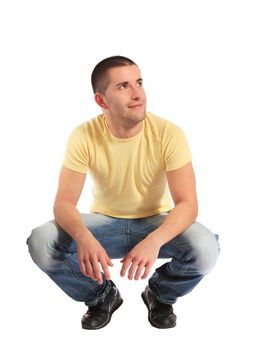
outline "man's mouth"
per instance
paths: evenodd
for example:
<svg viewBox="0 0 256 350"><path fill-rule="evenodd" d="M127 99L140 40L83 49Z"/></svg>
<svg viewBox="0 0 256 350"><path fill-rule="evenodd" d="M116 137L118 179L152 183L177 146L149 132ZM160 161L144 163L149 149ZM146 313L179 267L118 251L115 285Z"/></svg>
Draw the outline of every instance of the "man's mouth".
<svg viewBox="0 0 256 350"><path fill-rule="evenodd" d="M140 104L129 105L128 108L133 109L141 108L143 105L142 103Z"/></svg>

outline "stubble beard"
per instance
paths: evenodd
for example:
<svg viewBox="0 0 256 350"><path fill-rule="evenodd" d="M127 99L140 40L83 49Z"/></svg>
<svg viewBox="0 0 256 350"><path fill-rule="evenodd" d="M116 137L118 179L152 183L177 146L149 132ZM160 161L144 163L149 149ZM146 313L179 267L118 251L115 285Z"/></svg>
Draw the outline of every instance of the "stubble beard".
<svg viewBox="0 0 256 350"><path fill-rule="evenodd" d="M141 111L132 111L132 113L129 113L129 114L126 119L128 125L129 124L134 126L140 123L145 119L146 115L146 108L145 108Z"/></svg>

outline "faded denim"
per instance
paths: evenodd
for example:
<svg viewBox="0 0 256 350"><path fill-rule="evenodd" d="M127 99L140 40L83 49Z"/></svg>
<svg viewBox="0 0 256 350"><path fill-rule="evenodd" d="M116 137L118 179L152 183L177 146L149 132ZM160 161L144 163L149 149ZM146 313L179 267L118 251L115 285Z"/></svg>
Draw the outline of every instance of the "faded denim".
<svg viewBox="0 0 256 350"><path fill-rule="evenodd" d="M168 304L176 303L177 298L186 294L194 288L206 274L208 274L215 264L219 254L218 235L214 234L200 223L195 222L179 235L160 248L159 258L171 258L169 262L165 263L155 271L148 281L150 288L159 301ZM103 300L109 291L110 283L104 277L101 285L81 273L78 262L76 242L52 220L34 229L27 241L29 251L34 262L67 294L75 300L85 302L87 306L92 306ZM134 219L123 219L110 217L99 213L81 214L84 223L104 248L111 259L119 259L125 256L140 241L162 224L168 213L163 213L146 218Z"/></svg>

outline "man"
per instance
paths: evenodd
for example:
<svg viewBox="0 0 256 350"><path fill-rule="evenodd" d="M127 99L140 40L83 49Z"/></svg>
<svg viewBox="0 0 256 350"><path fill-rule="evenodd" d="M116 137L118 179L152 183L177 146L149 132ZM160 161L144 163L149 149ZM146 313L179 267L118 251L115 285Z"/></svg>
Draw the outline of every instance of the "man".
<svg viewBox="0 0 256 350"><path fill-rule="evenodd" d="M111 259L122 258L121 276L127 275L130 280L148 277L156 258L173 258L158 268L149 279L142 298L148 309L148 319L152 326L159 328L170 328L176 326L176 316L173 312L173 305L179 297L191 291L212 268L217 260L219 249L217 237L196 220L198 210L195 181L190 152L185 136L179 127L168 121L146 112L146 97L140 70L132 60L121 56L114 56L105 59L97 64L92 73L92 84L96 102L102 109L102 114L75 128L68 141L54 206L55 219L33 230L27 242L33 261L61 288L74 300L82 301L89 307L82 319L82 327L86 329L99 329L108 324L114 311L124 302L117 288L110 278ZM85 182L87 171L91 174L93 181L93 201L90 214L80 214L76 207ZM175 206L171 207L171 196Z"/></svg>

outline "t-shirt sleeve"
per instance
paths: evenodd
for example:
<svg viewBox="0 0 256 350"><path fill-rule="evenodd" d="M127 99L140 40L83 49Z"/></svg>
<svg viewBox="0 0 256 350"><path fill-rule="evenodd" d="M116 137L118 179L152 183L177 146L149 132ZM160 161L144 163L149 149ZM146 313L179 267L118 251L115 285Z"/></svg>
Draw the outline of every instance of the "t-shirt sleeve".
<svg viewBox="0 0 256 350"><path fill-rule="evenodd" d="M86 141L86 135L84 126L83 125L74 129L71 134L68 140L66 147L63 163L63 165L72 170L82 173L86 173L89 167L89 158L87 146Z"/></svg>
<svg viewBox="0 0 256 350"><path fill-rule="evenodd" d="M171 124L165 128L164 135L162 141L162 145L163 155L166 171L170 171L175 170L185 165L191 161L192 157L188 143L185 134L177 125Z"/></svg>

